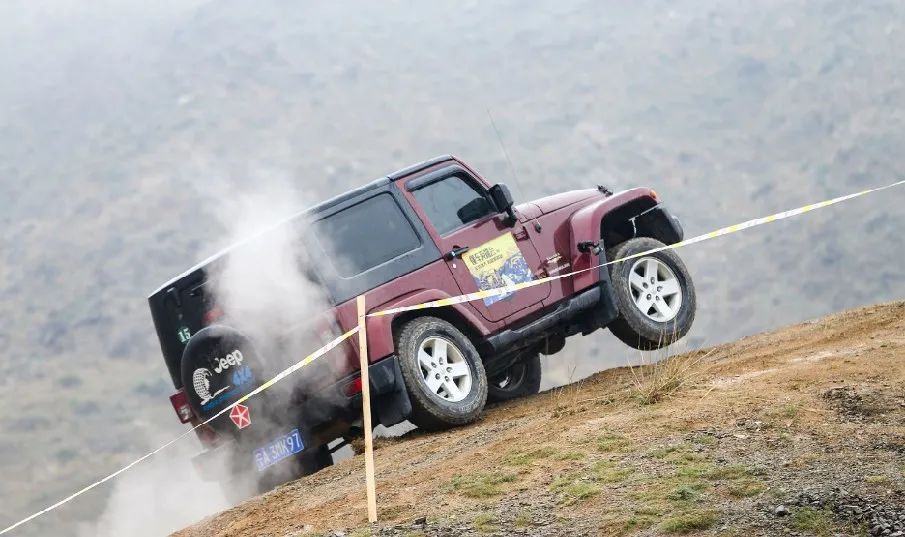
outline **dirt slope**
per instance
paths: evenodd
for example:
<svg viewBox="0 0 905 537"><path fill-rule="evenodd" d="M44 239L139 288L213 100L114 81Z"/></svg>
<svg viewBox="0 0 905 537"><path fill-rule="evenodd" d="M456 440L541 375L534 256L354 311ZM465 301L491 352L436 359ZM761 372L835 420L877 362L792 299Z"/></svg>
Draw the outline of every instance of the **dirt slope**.
<svg viewBox="0 0 905 537"><path fill-rule="evenodd" d="M905 301L853 310L674 359L673 366L689 367L685 384L656 403L642 403L634 380L641 372L622 369L606 371L582 382L519 402L489 409L479 424L440 434L411 433L404 438L380 441L376 455L380 524L371 528L366 522L362 457L357 457L212 517L176 534L182 536L350 534L354 535L646 535L680 533L755 535L797 534L806 535L862 534L901 535L905 522ZM666 369L645 370L646 378Z"/></svg>

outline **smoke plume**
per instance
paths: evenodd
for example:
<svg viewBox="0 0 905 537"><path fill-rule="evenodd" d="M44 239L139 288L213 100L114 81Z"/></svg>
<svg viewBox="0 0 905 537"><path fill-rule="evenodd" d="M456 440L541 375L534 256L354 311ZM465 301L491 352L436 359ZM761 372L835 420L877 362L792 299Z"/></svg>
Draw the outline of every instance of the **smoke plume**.
<svg viewBox="0 0 905 537"><path fill-rule="evenodd" d="M201 196L223 231L206 246L207 253L229 247L228 253L213 264L208 274L210 284L205 289L208 300L226 313L222 321L251 339L266 364L256 364L263 374L272 374L299 360L322 344L308 328L316 317L330 309L321 288L314 283L304 268L307 255L300 237L305 231L304 221L286 221L308 206L300 191L281 174L258 173L243 187L225 179L207 180ZM79 528L79 536L155 536L169 534L256 492L258 477L252 472L233 476L226 456L212 464L221 469L216 473L231 480L226 495L218 482L204 480L196 471L190 459L201 450L197 440L189 439L154 457L117 480L105 510L96 523ZM257 416L256 420L269 419L275 431L287 428L285 415ZM270 390L287 392L295 379L287 379ZM161 445L167 435L161 433L148 445ZM292 461L284 461L279 468L293 472Z"/></svg>
<svg viewBox="0 0 905 537"><path fill-rule="evenodd" d="M307 223L302 219L292 218L307 206L301 193L286 180L271 176L268 181L257 181L246 191L223 193L213 202L222 209L217 212L226 231L225 236L228 244L236 244L209 275L212 281L213 300L225 313L229 324L252 338L260 346L279 340L285 346L286 332L306 325L329 308L321 287L314 281L305 267L308 256L302 239ZM289 348L280 349L300 358L317 347L292 348L308 342L296 341ZM277 349L259 349L266 356Z"/></svg>
<svg viewBox="0 0 905 537"><path fill-rule="evenodd" d="M190 459L199 451L198 443L194 441L184 441L148 460L118 478L114 483L112 493L102 514L94 524L81 524L77 533L80 537L156 537L167 535L199 520L205 516L229 507L229 503L217 483L203 480L197 473ZM161 433L152 435L148 445L159 446L172 436Z"/></svg>

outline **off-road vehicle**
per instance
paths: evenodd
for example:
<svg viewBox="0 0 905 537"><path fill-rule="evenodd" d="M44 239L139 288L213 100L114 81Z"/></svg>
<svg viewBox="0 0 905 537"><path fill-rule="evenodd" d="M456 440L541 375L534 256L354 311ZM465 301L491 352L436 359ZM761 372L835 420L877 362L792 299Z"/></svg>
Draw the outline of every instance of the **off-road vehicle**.
<svg viewBox="0 0 905 537"><path fill-rule="evenodd" d="M671 248L597 269L599 264L683 240L682 228L649 187L612 192L604 186L562 193L515 205L505 184L490 185L468 165L452 156L442 156L404 169L311 208L281 226L298 226L300 249L306 253L302 270L325 291L331 305L319 318L303 319L327 340L357 326L356 296L365 294L368 313L589 269L506 295L449 306L371 317L367 320L373 423L389 426L406 421L432 431L475 421L487 404L537 393L541 382L540 356L562 351L567 337L606 328L630 347L649 350L668 345L689 332L695 313L695 292L687 268ZM197 430L205 451L195 458L201 468L214 451L230 453L232 474L252 473L261 489L332 464L332 448L361 431L361 380L353 338L282 382L292 389L267 391L249 400L240 414L226 415ZM181 421L198 425L303 356L280 356L279 346L255 340L235 325L210 292L215 268L244 246L240 244L170 280L148 298L167 368L177 391L170 399ZM214 475L225 482L231 475Z"/></svg>

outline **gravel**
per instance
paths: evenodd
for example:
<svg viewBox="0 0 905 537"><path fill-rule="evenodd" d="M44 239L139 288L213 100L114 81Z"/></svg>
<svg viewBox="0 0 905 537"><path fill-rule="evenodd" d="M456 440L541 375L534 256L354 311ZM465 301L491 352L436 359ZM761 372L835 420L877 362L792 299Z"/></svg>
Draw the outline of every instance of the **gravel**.
<svg viewBox="0 0 905 537"><path fill-rule="evenodd" d="M802 493L797 499L795 504L802 507L810 507L818 509L824 509L829 508L836 516L854 523L865 524L870 536L905 537L905 495L902 491L898 491L893 498L880 500L864 497L835 487L829 493L823 494Z"/></svg>

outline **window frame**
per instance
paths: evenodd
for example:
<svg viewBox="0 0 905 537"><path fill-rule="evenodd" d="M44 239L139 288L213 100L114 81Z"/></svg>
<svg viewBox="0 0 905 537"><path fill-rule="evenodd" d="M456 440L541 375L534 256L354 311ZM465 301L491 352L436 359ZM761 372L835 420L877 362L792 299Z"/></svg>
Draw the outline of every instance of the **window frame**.
<svg viewBox="0 0 905 537"><path fill-rule="evenodd" d="M501 212L492 198L486 185L466 170L460 166L453 165L431 173L409 180L404 187L410 195L413 202L418 204L420 210L436 235L441 238L451 235L467 227L477 225L499 216ZM469 222L461 224L451 230L441 233L423 205L415 196L415 192L453 177L458 177L481 193L490 206L492 212L485 216Z"/></svg>
<svg viewBox="0 0 905 537"><path fill-rule="evenodd" d="M316 263L312 264L336 306L405 275L418 270L440 258L440 250L429 234L424 224L409 202L390 180L376 188L370 188L354 196L321 208L316 208L308 214L310 231L314 223L327 218L379 195L390 194L392 198L412 227L419 242L419 247L395 257L352 277L344 277L338 274L331 260L322 267ZM324 244L310 233L305 233L305 247L321 255L330 256Z"/></svg>
<svg viewBox="0 0 905 537"><path fill-rule="evenodd" d="M322 241L315 236L315 240L321 245L320 251L329 257L329 263L336 278L343 280L351 280L362 276L385 265L414 252L424 246L425 240L419 233L411 218L403 208L398 199L386 190L358 200L337 210L313 220L310 225L313 231L317 231L316 226L321 223L346 211L353 210L357 207L383 196L388 197L398 210L403 220L408 223L417 242L416 246L412 248L387 259L362 271L347 276L341 273L333 258L339 253L335 251L329 252Z"/></svg>

